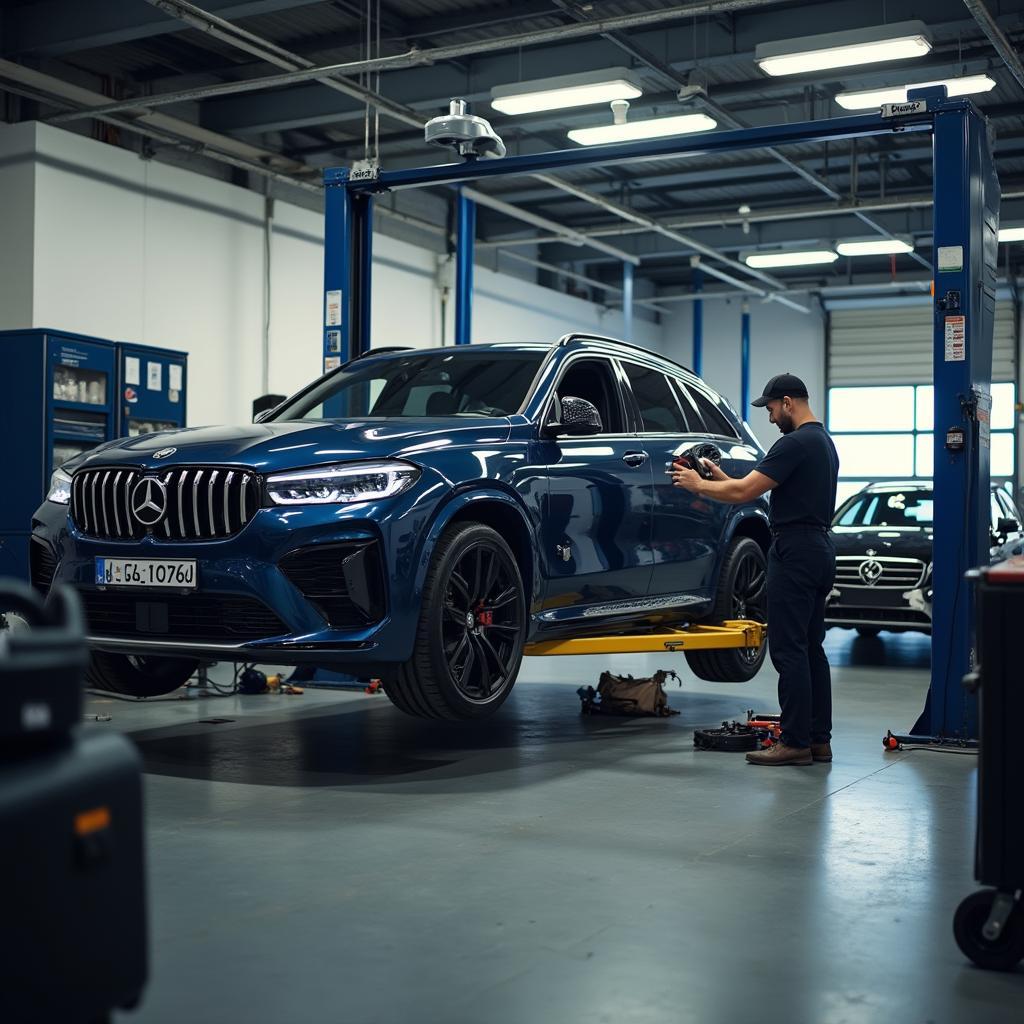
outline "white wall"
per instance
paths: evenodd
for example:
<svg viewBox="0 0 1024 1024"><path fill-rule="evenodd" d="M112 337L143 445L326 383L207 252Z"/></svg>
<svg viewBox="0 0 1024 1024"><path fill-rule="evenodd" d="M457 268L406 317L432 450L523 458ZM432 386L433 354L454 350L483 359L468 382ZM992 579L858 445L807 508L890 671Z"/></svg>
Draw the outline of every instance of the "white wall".
<svg viewBox="0 0 1024 1024"><path fill-rule="evenodd" d="M812 407L820 415L824 416L825 336L825 316L816 306L810 314L802 314L775 303L764 303L755 299L750 302L751 322L751 397L756 397L770 377L781 372L791 372L801 377L808 386ZM778 437L777 429L768 422L766 412L754 409L740 410L741 372L741 300L723 299L703 302L703 378L745 416L763 445L769 447ZM661 352L684 365L692 367L692 309L690 303L679 303L679 309L663 324Z"/></svg>
<svg viewBox="0 0 1024 1024"><path fill-rule="evenodd" d="M34 125L26 124L11 127L10 131L0 131L0 329L18 329L32 326L33 263L31 257L34 231L33 226L35 199L35 169L31 157L34 140Z"/></svg>

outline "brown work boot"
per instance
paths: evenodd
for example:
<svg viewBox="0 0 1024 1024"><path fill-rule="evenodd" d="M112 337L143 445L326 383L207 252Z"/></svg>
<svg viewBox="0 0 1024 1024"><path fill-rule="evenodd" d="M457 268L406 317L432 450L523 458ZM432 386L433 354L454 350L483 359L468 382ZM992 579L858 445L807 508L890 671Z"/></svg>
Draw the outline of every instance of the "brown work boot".
<svg viewBox="0 0 1024 1024"><path fill-rule="evenodd" d="M833 758L832 750L829 742L816 744L812 743L811 748L811 753L813 761L818 762L831 762Z"/></svg>
<svg viewBox="0 0 1024 1024"><path fill-rule="evenodd" d="M746 761L751 764L768 766L787 765L811 765L813 762L811 748L794 748L780 742L767 749L746 754Z"/></svg>

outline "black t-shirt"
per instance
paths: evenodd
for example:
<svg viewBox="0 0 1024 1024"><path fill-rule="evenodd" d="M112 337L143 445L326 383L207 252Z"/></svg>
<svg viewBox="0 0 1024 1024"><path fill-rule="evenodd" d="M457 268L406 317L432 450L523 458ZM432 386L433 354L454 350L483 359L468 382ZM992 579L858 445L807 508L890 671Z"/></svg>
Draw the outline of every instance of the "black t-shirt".
<svg viewBox="0 0 1024 1024"><path fill-rule="evenodd" d="M776 482L778 486L771 491L770 518L773 527L800 524L828 527L834 514L839 460L832 440L820 422L808 422L777 441L756 469Z"/></svg>

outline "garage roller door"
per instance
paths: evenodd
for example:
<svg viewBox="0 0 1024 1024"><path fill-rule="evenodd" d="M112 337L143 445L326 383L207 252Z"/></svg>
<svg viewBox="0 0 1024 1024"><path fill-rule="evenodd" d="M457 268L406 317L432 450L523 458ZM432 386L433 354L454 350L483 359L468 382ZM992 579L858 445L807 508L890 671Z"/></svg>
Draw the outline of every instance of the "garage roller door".
<svg viewBox="0 0 1024 1024"><path fill-rule="evenodd" d="M931 304L911 306L833 310L830 316L830 339L828 363L828 386L853 386L895 384L928 384L933 382L932 348L933 344L933 321ZM993 382L1002 382L1015 380L1016 344L1016 325L1013 302L1000 300L996 306L993 346Z"/></svg>

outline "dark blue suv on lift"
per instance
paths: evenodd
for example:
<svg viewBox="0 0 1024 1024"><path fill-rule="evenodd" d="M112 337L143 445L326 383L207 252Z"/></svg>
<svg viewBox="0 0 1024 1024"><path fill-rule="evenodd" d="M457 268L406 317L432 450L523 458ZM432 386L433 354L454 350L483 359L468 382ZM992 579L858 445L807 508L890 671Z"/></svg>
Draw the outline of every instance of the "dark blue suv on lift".
<svg viewBox="0 0 1024 1024"><path fill-rule="evenodd" d="M364 677L381 677L392 703L412 715L463 719L490 715L505 700L516 678L526 642L736 617L765 618L764 580L769 534L764 501L736 507L710 502L671 486L664 469L675 453L702 443L732 476L751 470L762 453L751 431L723 400L686 369L643 349L595 336L569 335L556 344L495 344L368 353L315 382L251 426L184 429L111 442L62 466L33 522L32 581L44 592L55 580L73 585L81 593L89 622L93 685L126 694L153 695L180 687L201 660L323 665ZM688 653L693 671L707 679L742 682L757 673L764 648Z"/></svg>

